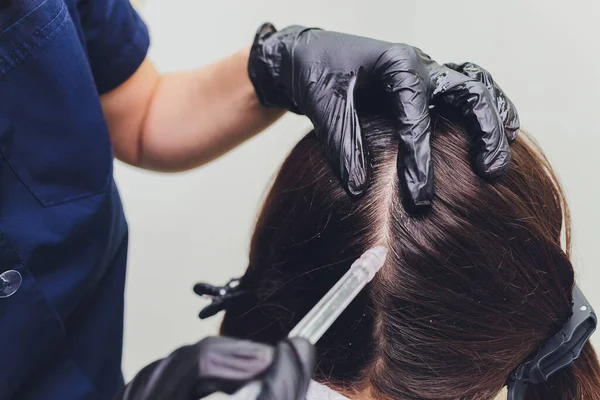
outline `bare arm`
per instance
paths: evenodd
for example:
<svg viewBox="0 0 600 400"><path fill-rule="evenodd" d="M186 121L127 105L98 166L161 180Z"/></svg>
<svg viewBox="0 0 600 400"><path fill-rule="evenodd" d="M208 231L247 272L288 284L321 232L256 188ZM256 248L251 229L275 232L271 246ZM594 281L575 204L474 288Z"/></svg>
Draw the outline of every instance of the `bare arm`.
<svg viewBox="0 0 600 400"><path fill-rule="evenodd" d="M202 165L218 157L263 130L283 114L282 110L268 109L260 105L247 72L249 49L244 49L228 58L194 71L166 74L161 76L150 62L146 61L130 79L114 90L100 97L117 158L124 162L143 168L161 171L182 171Z"/></svg>

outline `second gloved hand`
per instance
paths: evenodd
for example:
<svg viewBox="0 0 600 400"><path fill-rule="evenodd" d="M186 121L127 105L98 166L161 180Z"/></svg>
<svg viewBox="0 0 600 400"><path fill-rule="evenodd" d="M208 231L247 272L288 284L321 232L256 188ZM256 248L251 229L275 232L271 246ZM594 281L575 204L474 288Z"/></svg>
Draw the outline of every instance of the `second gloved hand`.
<svg viewBox="0 0 600 400"><path fill-rule="evenodd" d="M312 377L315 361L315 352L313 346L303 339L291 339L282 341L274 348L264 344L224 337L209 337L193 345L181 347L165 358L148 365L128 384L123 392L114 400L196 400L218 392L232 394L249 382L257 380L262 382L262 390L258 400L303 400L309 383Z"/></svg>
<svg viewBox="0 0 600 400"><path fill-rule="evenodd" d="M361 195L369 184L369 165L353 97L356 86L387 95L390 100L399 128L400 146L398 160L398 175L409 206L420 208L429 206L433 196L433 173L430 150L431 123L428 108L432 104L446 104L464 115L474 141L475 169L483 177L489 178L500 175L507 169L510 159L509 141L514 138L518 129L518 118L513 105L485 71L474 65L440 65L416 47L323 30L294 26L278 31L270 24L265 24L258 31L252 49L249 62L249 73L259 98L264 105L284 108L309 117L331 165L350 194Z"/></svg>

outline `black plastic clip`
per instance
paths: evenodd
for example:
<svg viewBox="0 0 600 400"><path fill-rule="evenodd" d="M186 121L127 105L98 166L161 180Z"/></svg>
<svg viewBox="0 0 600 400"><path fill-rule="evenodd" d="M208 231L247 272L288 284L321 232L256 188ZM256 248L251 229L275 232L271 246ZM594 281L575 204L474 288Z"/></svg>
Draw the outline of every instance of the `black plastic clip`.
<svg viewBox="0 0 600 400"><path fill-rule="evenodd" d="M597 319L595 312L579 288L575 286L573 290L573 304L572 315L559 332L547 340L533 358L519 365L507 380L508 392L507 400L524 400L528 384L539 384L547 381L549 377L558 371L570 366L580 356L582 349L596 329Z"/></svg>
<svg viewBox="0 0 600 400"><path fill-rule="evenodd" d="M249 296L250 292L240 288L240 278L234 278L223 286L215 286L205 283L197 283L194 287L194 292L198 295L211 300L210 304L200 311L199 316L200 319L206 319L216 314L221 311L226 310L241 299Z"/></svg>

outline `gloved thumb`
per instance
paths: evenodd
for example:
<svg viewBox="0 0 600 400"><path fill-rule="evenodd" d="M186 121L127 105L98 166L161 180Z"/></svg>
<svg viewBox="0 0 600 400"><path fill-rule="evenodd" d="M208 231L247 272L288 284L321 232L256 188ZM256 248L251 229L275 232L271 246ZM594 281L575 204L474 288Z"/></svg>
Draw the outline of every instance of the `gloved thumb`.
<svg viewBox="0 0 600 400"><path fill-rule="evenodd" d="M327 160L349 194L353 196L361 196L365 191L369 183L369 175L366 148L363 144L362 132L354 101L354 91L357 81L357 74L352 75L315 77L318 81L314 86L315 93L307 97L312 103L308 105L306 113L315 127L315 131L318 139L325 151Z"/></svg>
<svg viewBox="0 0 600 400"><path fill-rule="evenodd" d="M263 379L262 389L258 398L260 400L303 400L314 372L316 360L316 352L314 346L310 344L307 340L298 338L293 338L281 342L277 345L274 362L265 375Z"/></svg>
<svg viewBox="0 0 600 400"><path fill-rule="evenodd" d="M195 390L198 399L216 392L221 392L232 394L244 385L265 373L274 360L274 349L269 345L219 336L206 338L201 341L196 345L197 349L196 359L198 360L197 383Z"/></svg>

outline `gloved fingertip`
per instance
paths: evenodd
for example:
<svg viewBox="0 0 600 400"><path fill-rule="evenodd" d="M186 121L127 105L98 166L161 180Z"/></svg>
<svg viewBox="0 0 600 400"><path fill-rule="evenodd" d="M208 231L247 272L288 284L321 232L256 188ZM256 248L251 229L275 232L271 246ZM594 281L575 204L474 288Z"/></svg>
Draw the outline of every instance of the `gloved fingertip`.
<svg viewBox="0 0 600 400"><path fill-rule="evenodd" d="M416 200L418 201L413 201L413 206L417 208L431 207L431 201L427 200Z"/></svg>
<svg viewBox="0 0 600 400"><path fill-rule="evenodd" d="M404 208L408 215L415 217L421 216L429 212L432 206L433 194L433 188L431 183L427 182L423 184L415 186L409 186L401 182L401 186L404 193L402 197L402 201Z"/></svg>
<svg viewBox="0 0 600 400"><path fill-rule="evenodd" d="M415 217L417 216L421 216L427 213L431 208L431 201L423 199L412 199L412 198L404 202L405 211L406 211L408 215Z"/></svg>
<svg viewBox="0 0 600 400"><path fill-rule="evenodd" d="M399 157L398 162L398 172L400 189L402 194L402 202L406 212L412 216L419 216L429 211L431 207L434 196L433 175L433 169L430 160L422 164L420 170L414 167L410 168Z"/></svg>
<svg viewBox="0 0 600 400"><path fill-rule="evenodd" d="M369 186L370 173L367 158L366 149L363 145L361 140L356 140L351 143L352 147L352 151L347 150L348 146L346 146L344 150L340 151L340 158L350 160L347 164L341 167L341 178L348 193L352 197L358 197L364 194ZM358 135L360 135L360 131L357 129ZM361 138L357 135L357 139Z"/></svg>
<svg viewBox="0 0 600 400"><path fill-rule="evenodd" d="M492 158L487 154L481 154L477 156L476 165L477 169L481 176L487 179L493 179L504 175L508 170L511 159L511 154L509 150L503 150L497 152Z"/></svg>
<svg viewBox="0 0 600 400"><path fill-rule="evenodd" d="M366 179L362 180L355 180L353 179L348 181L347 187L348 193L353 197L359 197L363 195L366 190L368 186L368 182Z"/></svg>

